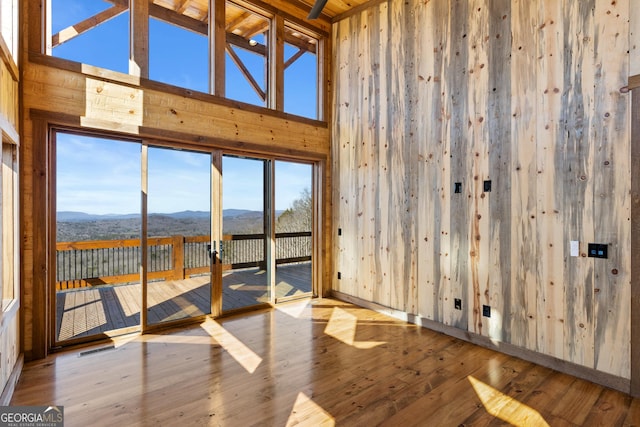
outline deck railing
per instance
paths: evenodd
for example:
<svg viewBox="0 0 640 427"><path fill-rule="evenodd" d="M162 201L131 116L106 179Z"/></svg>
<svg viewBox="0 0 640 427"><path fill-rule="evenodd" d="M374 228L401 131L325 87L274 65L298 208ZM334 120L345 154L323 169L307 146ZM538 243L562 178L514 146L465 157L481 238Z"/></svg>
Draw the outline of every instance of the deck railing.
<svg viewBox="0 0 640 427"><path fill-rule="evenodd" d="M78 288L103 284L129 283L139 281L139 268L141 261L140 239L122 239L116 240L61 242L56 243L56 286L58 290ZM210 268L210 236L171 236L148 238L148 279L179 280L192 275L206 273ZM223 236L220 255L224 270L253 267L265 267L264 249L264 234L235 234ZM311 232L294 232L292 233L276 233L276 265L307 261L311 260Z"/></svg>

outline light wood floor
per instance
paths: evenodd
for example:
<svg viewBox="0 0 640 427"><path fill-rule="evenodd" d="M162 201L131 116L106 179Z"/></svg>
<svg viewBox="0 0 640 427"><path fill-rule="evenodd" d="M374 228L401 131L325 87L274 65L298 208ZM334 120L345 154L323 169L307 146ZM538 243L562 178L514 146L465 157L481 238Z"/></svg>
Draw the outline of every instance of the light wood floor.
<svg viewBox="0 0 640 427"><path fill-rule="evenodd" d="M118 329L134 327L140 325L140 284L129 284L115 286L109 285L58 292L56 300L56 335L60 341L81 337L91 336ZM155 324L210 313L210 279L208 275L178 280L151 282L148 286L148 318L150 323ZM250 306L270 301L266 283L267 278L264 271L255 268L229 271L223 275L223 311ZM277 266L276 277L275 298L281 298L299 295L311 292L311 262Z"/></svg>
<svg viewBox="0 0 640 427"><path fill-rule="evenodd" d="M81 355L78 350L55 355L47 359L26 365L12 400L12 405L64 405L66 426L125 425L315 426L322 425L369 426L484 426L488 425L613 426L640 425L640 401L618 392L517 359L393 319L372 311L330 299L318 299L285 304L275 308L204 323L183 329L119 340L114 348Z"/></svg>

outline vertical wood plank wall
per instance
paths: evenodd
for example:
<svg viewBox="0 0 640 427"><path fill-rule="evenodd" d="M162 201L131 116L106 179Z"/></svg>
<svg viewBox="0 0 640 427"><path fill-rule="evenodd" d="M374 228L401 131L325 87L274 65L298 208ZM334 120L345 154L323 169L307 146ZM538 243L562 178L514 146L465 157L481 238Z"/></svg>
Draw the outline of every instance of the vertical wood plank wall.
<svg viewBox="0 0 640 427"><path fill-rule="evenodd" d="M19 121L18 117L19 113L17 65L2 35L0 39L0 48L2 52L0 63L0 133L4 135L0 138L6 143L17 145L21 144L18 134ZM0 306L0 404L9 404L2 401L7 395L7 389L12 388L17 380L14 370L20 354L20 293L16 292L13 296L14 300L3 312ZM3 254L1 272L3 269L18 270L20 265L7 265L19 259L14 252L7 252ZM17 217L2 218L2 233L9 233L12 227L17 230ZM19 194L15 193L14 200L18 204ZM11 164L13 160L9 159L6 163ZM18 171L16 170L14 175L16 180ZM18 239L20 235L16 234L14 238ZM8 41L13 47L13 40Z"/></svg>
<svg viewBox="0 0 640 427"><path fill-rule="evenodd" d="M333 134L334 226L343 232L335 238L335 270L333 290L623 378L630 379L630 205L630 94L620 93L629 78L630 1L571 0L389 0L334 24L334 101ZM587 258L587 243L608 243L609 259ZM570 256L570 241L580 241L580 255ZM491 306L491 318L483 316L483 305ZM454 309L454 298L462 299L462 310ZM491 192L484 191L484 181L491 180ZM461 183L461 193L454 193L456 183Z"/></svg>

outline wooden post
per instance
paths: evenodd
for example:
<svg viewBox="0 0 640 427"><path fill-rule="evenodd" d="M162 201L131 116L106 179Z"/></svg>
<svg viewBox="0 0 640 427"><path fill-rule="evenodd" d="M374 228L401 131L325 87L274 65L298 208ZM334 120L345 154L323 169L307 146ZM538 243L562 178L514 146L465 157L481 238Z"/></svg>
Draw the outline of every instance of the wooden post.
<svg viewBox="0 0 640 427"><path fill-rule="evenodd" d="M274 160L264 160L264 230L264 234L265 238L264 259L266 265L267 279L267 284L269 291L269 299L271 303L275 302L276 250L275 225L275 167Z"/></svg>
<svg viewBox="0 0 640 427"><path fill-rule="evenodd" d="M172 243L173 249L172 253L173 257L173 280L182 280L185 278L184 257L184 236L180 235L172 236Z"/></svg>
<svg viewBox="0 0 640 427"><path fill-rule="evenodd" d="M630 394L635 397L640 397L640 93L632 92L631 147L631 276L631 375Z"/></svg>
<svg viewBox="0 0 640 427"><path fill-rule="evenodd" d="M130 49L129 74L147 79L149 75L149 54L148 49L149 31L149 4L148 0L130 0Z"/></svg>
<svg viewBox="0 0 640 427"><path fill-rule="evenodd" d="M222 241L222 151L214 151L211 157L211 192L212 196L211 211L211 248L218 253L211 255L211 316L218 317L222 312L222 269L223 269L220 251L220 245Z"/></svg>
<svg viewBox="0 0 640 427"><path fill-rule="evenodd" d="M284 19L281 15L276 15L273 20L273 26L276 28L271 28L269 32L269 48L270 52L268 60L269 62L269 85L267 89L268 93L268 107L280 111L284 111Z"/></svg>
<svg viewBox="0 0 640 427"><path fill-rule="evenodd" d="M140 322L141 332L145 332L147 328L147 274L148 252L148 240L147 242L148 220L147 215L148 211L147 207L148 185L148 145L142 143L141 152L141 216L142 220L141 227L140 250L141 255L140 274L141 293L140 310Z"/></svg>
<svg viewBox="0 0 640 427"><path fill-rule="evenodd" d="M221 97L225 97L225 86L226 82L225 69L225 57L226 35L225 25L226 23L226 0L210 0L209 7L209 41L210 69L209 73L210 83L210 93Z"/></svg>
<svg viewBox="0 0 640 427"><path fill-rule="evenodd" d="M52 261L47 259L48 232L47 228L49 213L44 207L48 206L47 201L48 185L47 178L49 174L48 167L48 150L47 123L41 120L33 120L33 140L37 142L32 147L32 156L33 170L32 174L33 184L32 204L33 220L33 277L31 290L32 324L31 343L23 343L24 347L31 350L26 356L29 360L44 358L47 354L48 347L47 342L47 300L47 293L50 289L47 282L47 266ZM22 322L25 321L23 312ZM22 204L27 200L23 199Z"/></svg>

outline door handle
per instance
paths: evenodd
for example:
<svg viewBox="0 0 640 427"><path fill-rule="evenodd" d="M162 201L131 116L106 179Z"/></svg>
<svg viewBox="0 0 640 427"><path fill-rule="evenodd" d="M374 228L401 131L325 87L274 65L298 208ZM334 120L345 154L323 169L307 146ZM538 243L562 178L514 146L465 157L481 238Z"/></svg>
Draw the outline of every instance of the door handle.
<svg viewBox="0 0 640 427"><path fill-rule="evenodd" d="M212 264L217 264L218 252L215 247L216 246L216 242L214 240L213 244L213 248L211 244L206 245L209 252L211 258L212 256Z"/></svg>

